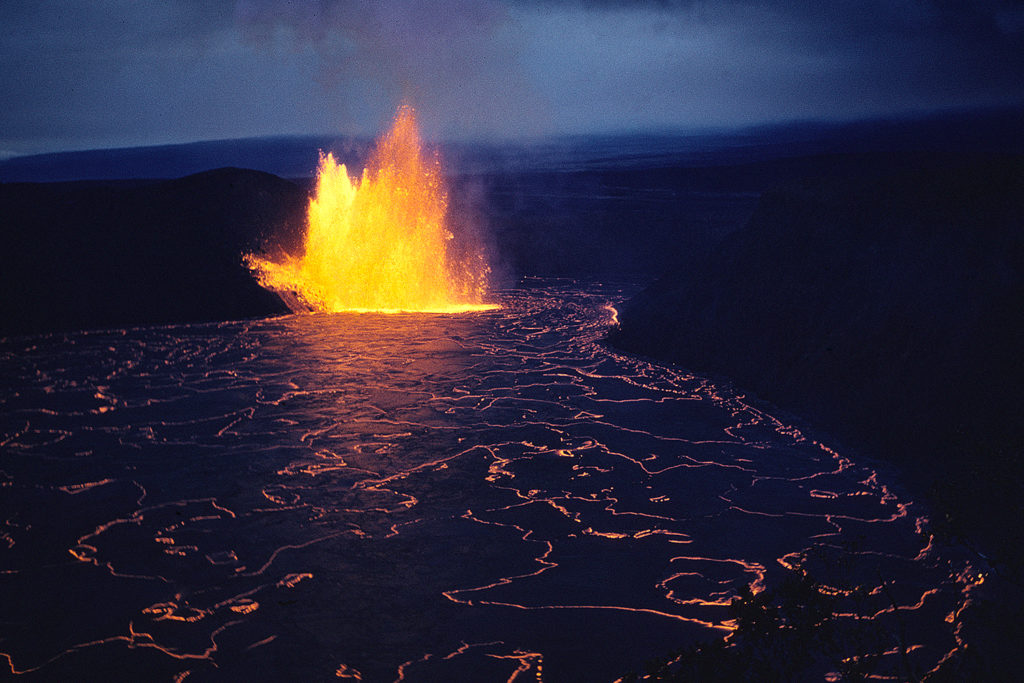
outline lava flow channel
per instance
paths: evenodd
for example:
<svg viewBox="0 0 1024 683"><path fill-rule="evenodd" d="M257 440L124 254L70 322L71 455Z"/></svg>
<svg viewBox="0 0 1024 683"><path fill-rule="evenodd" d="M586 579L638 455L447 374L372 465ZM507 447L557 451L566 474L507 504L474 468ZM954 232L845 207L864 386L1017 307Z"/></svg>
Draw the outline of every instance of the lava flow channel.
<svg viewBox="0 0 1024 683"><path fill-rule="evenodd" d="M333 154L321 155L315 196L310 200L303 255L278 262L248 254L245 261L263 287L279 293L293 309L332 312L353 311L454 313L499 308L484 301L490 269L481 251L452 249L453 236L447 227L448 197L437 154L427 155L423 150L413 109L405 104L398 110L391 130L378 142L360 179L350 177L345 165L336 163Z"/></svg>

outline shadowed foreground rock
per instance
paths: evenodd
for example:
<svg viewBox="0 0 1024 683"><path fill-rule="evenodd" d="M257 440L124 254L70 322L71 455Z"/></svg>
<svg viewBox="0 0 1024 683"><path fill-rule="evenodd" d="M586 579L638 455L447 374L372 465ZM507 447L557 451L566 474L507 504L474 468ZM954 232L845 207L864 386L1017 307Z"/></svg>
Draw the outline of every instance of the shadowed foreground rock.
<svg viewBox="0 0 1024 683"><path fill-rule="evenodd" d="M1017 541L1024 530L1021 500L1024 365L1021 360L1024 301L1024 161L1020 157L981 160L847 182L817 181L766 194L747 227L724 240L714 255L695 268L666 275L625 305L612 341L623 348L732 378L738 385L816 422L841 438L899 464L942 514L935 525L972 538L1019 571L1024 557Z"/></svg>
<svg viewBox="0 0 1024 683"><path fill-rule="evenodd" d="M262 172L225 168L164 182L98 183L0 183L0 288L0 335L24 332L82 329L152 323L236 319L288 312L280 299L259 287L242 265L242 254L272 242L294 249L301 238L307 192L293 183Z"/></svg>

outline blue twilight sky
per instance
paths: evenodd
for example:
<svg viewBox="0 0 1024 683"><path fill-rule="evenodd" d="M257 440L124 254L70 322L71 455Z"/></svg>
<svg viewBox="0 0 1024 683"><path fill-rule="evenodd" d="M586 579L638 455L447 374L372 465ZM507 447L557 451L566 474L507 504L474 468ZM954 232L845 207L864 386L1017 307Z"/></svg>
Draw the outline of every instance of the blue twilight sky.
<svg viewBox="0 0 1024 683"><path fill-rule="evenodd" d="M1024 6L1008 0L755 0L628 2L621 0L159 0L2 0L0 16L0 158L14 154L282 134L371 135L386 126L400 100L413 102L429 137L456 139L518 139L552 134L705 129L804 119L844 120L955 108L1024 105Z"/></svg>

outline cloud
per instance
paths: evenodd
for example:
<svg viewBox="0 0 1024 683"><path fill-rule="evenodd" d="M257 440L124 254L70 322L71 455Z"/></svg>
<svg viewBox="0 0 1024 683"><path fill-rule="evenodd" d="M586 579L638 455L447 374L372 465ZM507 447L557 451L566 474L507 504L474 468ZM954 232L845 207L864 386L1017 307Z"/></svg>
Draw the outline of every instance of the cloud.
<svg viewBox="0 0 1024 683"><path fill-rule="evenodd" d="M139 3L126 0L65 0L58 4L10 0L0 5L0 96L0 148L21 151L295 133L372 134L384 127L402 99L417 105L427 134L438 137L518 137L546 134L741 125L788 119L849 118L963 106L1024 105L1024 11L1002 0L839 0L827 3L808 0L667 0L643 3L620 0L323 0L304 2L277 0Z"/></svg>
<svg viewBox="0 0 1024 683"><path fill-rule="evenodd" d="M196 127L195 122L175 122L172 115L188 107L183 101L204 85L187 79L205 66L205 60L214 55L225 29L230 26L231 14L215 4L198 9L186 3L167 2L141 10L139 4L127 2L81 2L70 0L59 3L5 3L0 6L0 23L6 29L0 36L0 90L6 103L0 119L0 143L16 148L24 144L59 145L77 139L98 145L113 136L146 132L140 140L162 129Z"/></svg>
<svg viewBox="0 0 1024 683"><path fill-rule="evenodd" d="M529 52L538 80L546 73L554 88L576 95L574 99L564 98L553 108L576 123L600 116L602 125L620 124L653 127L742 124L785 119L810 118L838 119L945 108L1024 103L1024 45L998 22L999 13L983 3L842 0L830 3L753 1L632 3L522 0L518 4L536 23ZM615 97L599 97L601 87Z"/></svg>

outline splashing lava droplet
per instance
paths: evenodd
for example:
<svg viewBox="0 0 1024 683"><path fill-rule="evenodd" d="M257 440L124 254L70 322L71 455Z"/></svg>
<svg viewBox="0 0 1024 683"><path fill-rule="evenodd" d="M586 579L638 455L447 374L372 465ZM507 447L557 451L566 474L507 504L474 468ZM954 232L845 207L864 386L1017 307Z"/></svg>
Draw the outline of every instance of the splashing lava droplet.
<svg viewBox="0 0 1024 683"><path fill-rule="evenodd" d="M286 258L279 263L251 254L244 259L262 286L283 295L293 308L330 312L353 311L397 312L462 312L498 308L484 302L490 270L482 252L451 249L453 236L446 226L448 198L438 156L424 154L413 108L401 106L390 131L378 142L360 179L351 178L344 164L337 164L332 154L321 155L315 197L310 201L303 256Z"/></svg>

